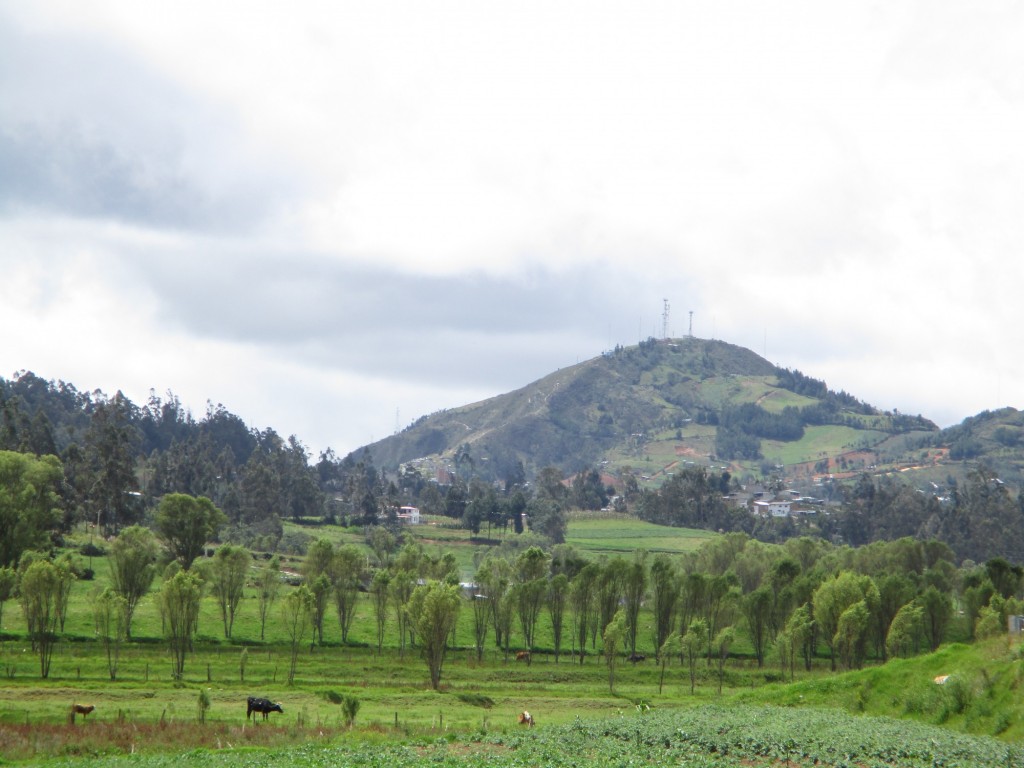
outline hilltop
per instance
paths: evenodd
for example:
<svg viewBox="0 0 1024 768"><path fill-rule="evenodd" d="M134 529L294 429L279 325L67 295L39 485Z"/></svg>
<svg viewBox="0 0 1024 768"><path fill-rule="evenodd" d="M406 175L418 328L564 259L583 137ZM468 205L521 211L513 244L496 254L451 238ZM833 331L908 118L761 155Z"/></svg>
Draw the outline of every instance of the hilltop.
<svg viewBox="0 0 1024 768"><path fill-rule="evenodd" d="M906 465L920 457L920 448L942 445L941 430L928 418L881 411L845 392L796 371L777 367L749 350L726 342L688 338L649 341L615 350L550 374L515 391L472 404L425 416L401 432L366 447L378 463L391 468L417 459L451 463L458 453L472 457L475 472L503 480L521 463L529 475L550 464L569 474L599 465L614 473L625 466L654 481L680 466L699 464L729 469L734 475L760 476L783 471L794 478L851 473L884 464Z"/></svg>

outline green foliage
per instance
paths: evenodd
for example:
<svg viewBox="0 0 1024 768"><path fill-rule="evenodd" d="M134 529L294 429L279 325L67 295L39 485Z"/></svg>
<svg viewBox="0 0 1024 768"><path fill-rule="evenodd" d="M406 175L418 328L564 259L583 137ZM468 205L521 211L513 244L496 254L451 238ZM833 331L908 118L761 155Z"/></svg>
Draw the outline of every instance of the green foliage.
<svg viewBox="0 0 1024 768"><path fill-rule="evenodd" d="M201 555L206 543L216 537L217 533L227 520L224 514L206 497L195 497L185 494L173 493L162 497L154 517L154 525L157 535L161 538L171 555L187 570L192 566L193 561Z"/></svg>
<svg viewBox="0 0 1024 768"><path fill-rule="evenodd" d="M63 475L60 461L53 455L40 457L0 450L0 532L0 567L10 567L16 565L25 551L44 548L48 541L48 534L58 521L59 494Z"/></svg>

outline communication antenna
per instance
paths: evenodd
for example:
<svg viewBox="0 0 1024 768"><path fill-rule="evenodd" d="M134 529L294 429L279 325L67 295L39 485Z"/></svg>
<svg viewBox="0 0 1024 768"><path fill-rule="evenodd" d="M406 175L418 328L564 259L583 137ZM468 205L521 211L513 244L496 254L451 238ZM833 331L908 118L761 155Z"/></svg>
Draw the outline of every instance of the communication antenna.
<svg viewBox="0 0 1024 768"><path fill-rule="evenodd" d="M692 322L693 318L693 312L691 309L689 312L689 326L688 335L691 339L693 336Z"/></svg>
<svg viewBox="0 0 1024 768"><path fill-rule="evenodd" d="M398 434L400 431L400 409L396 407L395 421L395 425L394 434Z"/></svg>
<svg viewBox="0 0 1024 768"><path fill-rule="evenodd" d="M663 320L662 335L662 339L668 339L669 335L668 331L669 325L669 319L670 307L668 299L663 299L663 309L662 322Z"/></svg>

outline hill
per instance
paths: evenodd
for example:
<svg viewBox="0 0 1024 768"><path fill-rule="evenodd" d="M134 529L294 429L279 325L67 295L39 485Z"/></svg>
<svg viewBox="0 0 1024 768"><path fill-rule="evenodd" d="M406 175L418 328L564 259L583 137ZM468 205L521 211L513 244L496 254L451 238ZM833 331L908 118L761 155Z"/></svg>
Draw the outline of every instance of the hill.
<svg viewBox="0 0 1024 768"><path fill-rule="evenodd" d="M825 474L866 468L882 457L889 462L904 462L910 448L926 444L940 432L934 423L922 417L884 413L846 393L830 390L825 383L791 370L779 368L749 350L725 342L688 338L655 341L651 339L632 347L624 347L551 374L517 390L487 400L423 417L402 432L367 446L375 461L389 468L419 459L441 468L469 455L476 473L503 480L522 464L529 476L549 464L569 474L600 465L614 472L626 466L654 481L677 466L695 463L729 468L734 474L766 475L781 464L793 475Z"/></svg>

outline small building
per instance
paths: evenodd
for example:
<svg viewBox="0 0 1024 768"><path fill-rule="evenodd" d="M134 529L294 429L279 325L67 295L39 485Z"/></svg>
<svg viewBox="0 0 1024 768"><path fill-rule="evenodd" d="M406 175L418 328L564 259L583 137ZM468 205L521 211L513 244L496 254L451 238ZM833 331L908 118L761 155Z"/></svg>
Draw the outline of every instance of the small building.
<svg viewBox="0 0 1024 768"><path fill-rule="evenodd" d="M787 517L791 514L792 508L792 501L777 500L767 501L758 500L753 502L754 512L763 517Z"/></svg>
<svg viewBox="0 0 1024 768"><path fill-rule="evenodd" d="M401 506L397 515L399 523L407 525L419 525L421 521L419 508L412 506Z"/></svg>

